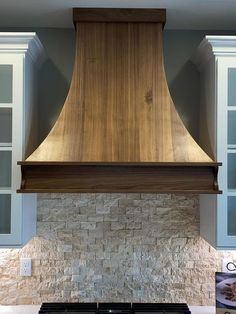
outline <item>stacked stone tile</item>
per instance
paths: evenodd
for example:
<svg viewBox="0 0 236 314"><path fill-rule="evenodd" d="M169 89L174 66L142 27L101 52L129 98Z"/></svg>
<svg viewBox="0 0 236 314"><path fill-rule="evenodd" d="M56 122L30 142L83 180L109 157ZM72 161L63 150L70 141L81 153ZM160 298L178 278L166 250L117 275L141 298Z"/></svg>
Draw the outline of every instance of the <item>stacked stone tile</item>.
<svg viewBox="0 0 236 314"><path fill-rule="evenodd" d="M214 272L221 269L221 257L232 256L230 252L217 252L199 236L199 208L197 196L172 195L166 194L133 194L121 193L103 194L43 194L38 196L38 222L37 236L33 239L22 249L0 249L0 304L37 304L54 301L67 302L92 302L96 301L107 302L186 302L190 305L209 305L214 304ZM19 277L19 261L20 257L31 257L33 264L32 277Z"/></svg>

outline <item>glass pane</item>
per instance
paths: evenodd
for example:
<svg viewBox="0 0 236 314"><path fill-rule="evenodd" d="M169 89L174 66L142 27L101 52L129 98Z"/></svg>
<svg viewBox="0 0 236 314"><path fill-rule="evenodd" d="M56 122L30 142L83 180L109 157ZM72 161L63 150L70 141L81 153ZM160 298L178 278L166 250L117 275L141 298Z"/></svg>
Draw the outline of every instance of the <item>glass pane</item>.
<svg viewBox="0 0 236 314"><path fill-rule="evenodd" d="M0 108L0 146L11 146L12 138L12 109L10 108Z"/></svg>
<svg viewBox="0 0 236 314"><path fill-rule="evenodd" d="M11 65L2 65L1 63L0 68L0 103L12 103L12 80L13 66Z"/></svg>
<svg viewBox="0 0 236 314"><path fill-rule="evenodd" d="M227 218L228 224L228 235L236 235L236 197L234 196L229 196L228 199L228 220Z"/></svg>
<svg viewBox="0 0 236 314"><path fill-rule="evenodd" d="M11 195L9 194L0 194L0 234L9 234L11 231Z"/></svg>
<svg viewBox="0 0 236 314"><path fill-rule="evenodd" d="M228 156L228 189L236 189L236 154L232 153L229 153Z"/></svg>
<svg viewBox="0 0 236 314"><path fill-rule="evenodd" d="M0 151L0 188L3 187L11 187L11 152L9 151Z"/></svg>

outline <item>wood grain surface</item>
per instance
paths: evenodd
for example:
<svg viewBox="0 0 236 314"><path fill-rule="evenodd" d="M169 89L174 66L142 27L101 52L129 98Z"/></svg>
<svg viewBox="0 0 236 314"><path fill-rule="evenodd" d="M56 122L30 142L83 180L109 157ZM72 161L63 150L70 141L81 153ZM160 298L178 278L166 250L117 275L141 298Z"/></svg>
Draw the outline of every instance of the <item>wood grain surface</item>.
<svg viewBox="0 0 236 314"><path fill-rule="evenodd" d="M162 9L154 22L155 10L151 12L149 22L142 21L147 18L147 11L133 11L133 21L131 11L113 9L88 11L74 11L74 19L78 21L76 27L76 53L74 69L70 90L60 115L54 127L44 141L22 165L23 180L21 192L25 189L41 191L39 186L34 186L36 172L40 182L45 185L45 181L39 173L41 171L50 182L52 191L56 190L53 180L58 182L59 190L64 176L68 189L64 186L64 191L126 191L150 191L154 192L177 191L202 191L206 193L218 193L218 187L216 181L217 165L199 146L189 134L176 111L167 86L163 62L162 41L163 11ZM100 165L99 169L104 171L104 176L98 175L96 166L86 169L88 163ZM73 188L70 183L72 168L78 179ZM160 165L156 168L152 166L159 163L167 163L171 168L162 170ZM190 171L190 167L175 167L182 164L194 164L195 170ZM68 170L59 170L61 163L68 164ZM119 190L120 180L127 181ZM107 183L98 188L101 179ZM112 178L112 174L117 171L120 175ZM132 173L131 168L136 165L140 165ZM85 168L89 177L84 180ZM121 21L124 16L131 21ZM110 162L117 167L109 168ZM53 165L51 175L49 163ZM149 169L142 166L146 165L152 165ZM50 191L49 184L44 191ZM191 189L187 188L190 179ZM60 175L60 179L56 173L55 168ZM154 183L155 177L159 182ZM45 172L41 164L45 165ZM101 168L102 164L108 166ZM142 22L137 22L139 17ZM31 178L32 184L28 182ZM39 168L35 168L37 163ZM82 182L80 186L78 180Z"/></svg>
<svg viewBox="0 0 236 314"><path fill-rule="evenodd" d="M162 23L90 23L82 22L77 24L77 49L73 77L69 93L61 113L54 127L46 139L39 147L27 160L34 161L127 162L207 162L211 160L192 138L186 129L175 109L167 86L163 64L162 45Z"/></svg>

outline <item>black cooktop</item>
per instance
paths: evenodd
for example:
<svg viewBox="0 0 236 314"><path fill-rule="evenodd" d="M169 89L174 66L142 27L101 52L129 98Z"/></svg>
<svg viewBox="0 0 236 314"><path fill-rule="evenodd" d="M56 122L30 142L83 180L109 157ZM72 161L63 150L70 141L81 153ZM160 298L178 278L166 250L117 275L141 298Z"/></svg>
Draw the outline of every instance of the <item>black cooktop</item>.
<svg viewBox="0 0 236 314"><path fill-rule="evenodd" d="M111 314L151 314L155 313L160 314L191 314L187 304L183 303L43 303L39 311L39 314L57 314L61 313L74 314Z"/></svg>

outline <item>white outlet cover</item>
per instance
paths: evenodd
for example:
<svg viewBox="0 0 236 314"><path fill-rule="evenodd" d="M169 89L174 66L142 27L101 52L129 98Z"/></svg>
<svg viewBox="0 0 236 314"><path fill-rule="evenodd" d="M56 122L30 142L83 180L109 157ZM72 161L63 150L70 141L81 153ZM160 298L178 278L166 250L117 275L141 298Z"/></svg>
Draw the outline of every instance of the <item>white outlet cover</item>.
<svg viewBox="0 0 236 314"><path fill-rule="evenodd" d="M20 261L20 276L31 276L31 267L32 261L31 263L31 258L21 258Z"/></svg>

